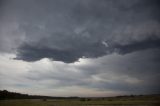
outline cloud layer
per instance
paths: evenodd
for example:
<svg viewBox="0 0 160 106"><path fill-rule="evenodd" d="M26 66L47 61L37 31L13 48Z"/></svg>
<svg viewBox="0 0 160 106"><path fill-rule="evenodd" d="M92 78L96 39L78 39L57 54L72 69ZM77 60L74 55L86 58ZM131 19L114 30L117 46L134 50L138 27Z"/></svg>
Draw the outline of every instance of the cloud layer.
<svg viewBox="0 0 160 106"><path fill-rule="evenodd" d="M6 0L1 0L0 3L0 69L0 89L7 89L17 91L46 95L69 96L101 96L125 94L136 94L159 93L160 87L158 83L160 76L159 72L160 66L160 15L159 10L160 4L159 0L89 0L68 0L70 1L62 0L16 0L12 1ZM51 94L52 91L55 94Z"/></svg>
<svg viewBox="0 0 160 106"><path fill-rule="evenodd" d="M158 83L160 75L159 72L159 61L152 62L154 58L157 58L153 55L159 54L160 51L156 49L146 50L142 52L136 52L129 54L125 55L121 55L114 53L114 54L95 59L81 59L77 62L68 64L67 63L52 61L46 58L36 62L26 62L18 60L11 60L7 57L14 57L9 55L1 56L0 59L4 60L0 62L1 71L0 76L1 82L1 89L8 89L14 91L21 92L25 92L33 94L38 94L56 96L108 96L128 94L140 94L159 93L159 87ZM145 52L148 55L144 55Z"/></svg>
<svg viewBox="0 0 160 106"><path fill-rule="evenodd" d="M11 51L14 49L17 51L17 59L21 59L27 61L36 61L46 57L54 60L61 61L68 63L74 62L83 57L92 58L100 57L112 52L121 51L121 53L133 52L142 49L146 49L151 47L155 48L159 47L160 32L159 30L160 26L159 21L159 13L157 12L159 9L159 2L156 0L144 0L140 1L138 0L132 1L122 0L118 1L104 0L99 1L97 0L80 0L82 1L75 0L71 2L61 1L52 1L48 0L46 1L42 0L38 1L37 0L31 1L24 1L17 0L13 2L3 1L2 12L2 26L1 24L2 29L1 34L2 50ZM102 42L106 42L110 47L106 47Z"/></svg>

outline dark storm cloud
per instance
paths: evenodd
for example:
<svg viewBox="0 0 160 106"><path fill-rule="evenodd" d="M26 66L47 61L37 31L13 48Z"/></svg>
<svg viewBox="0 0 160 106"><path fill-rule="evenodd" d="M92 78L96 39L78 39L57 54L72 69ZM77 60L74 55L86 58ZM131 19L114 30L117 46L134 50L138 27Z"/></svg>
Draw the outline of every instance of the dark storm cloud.
<svg viewBox="0 0 160 106"><path fill-rule="evenodd" d="M20 48L18 56L16 59L20 59L28 61L35 61L45 57L50 58L56 61L56 60L58 61L62 61L68 63L70 63L76 61L83 56L90 58L88 57L94 57L103 56L105 53L105 46L100 43L101 44L97 43L93 43L95 44L88 45L82 44L85 46L75 48L67 49L68 50L63 50L48 48L42 48L34 47L30 45L25 45Z"/></svg>
<svg viewBox="0 0 160 106"><path fill-rule="evenodd" d="M119 52L124 54L129 53L133 51L145 49L155 47L159 48L158 40L153 40L149 38L152 36L156 36L159 40L159 34L158 30L159 28L159 24L157 20L158 14L153 11L158 10L157 1L128 1L124 0L120 1L93 1L87 0L89 1L76 1L72 3L67 2L49 1L44 3L49 7L47 7L41 3L44 1L37 2L37 8L30 13L26 13L31 17L26 16L24 20L20 19L28 24L20 24L22 30L26 31L26 43L21 46L18 50L17 59L20 59L28 61L34 61L39 60L46 57L50 58L54 60L61 61L69 63L77 60L82 57L86 57L90 58L99 57L107 54L108 53L112 53L112 51L119 50ZM108 48L101 42L108 41L115 45ZM28 18L32 20L35 25L29 22ZM144 27L148 21L150 26ZM54 5L52 8L48 2ZM38 12L37 15L33 15L34 12ZM39 11L41 5L43 9ZM42 26L38 25L42 21ZM138 38L141 41L137 41ZM64 2L66 4L64 7ZM138 29L139 26L139 32Z"/></svg>
<svg viewBox="0 0 160 106"><path fill-rule="evenodd" d="M110 45L108 44L109 47L107 47L100 42L101 43L97 43L89 45L84 45L83 47L73 48L65 50L58 50L58 49L34 47L30 45L25 45L20 47L22 48L19 48L19 53L17 58L15 59L20 59L28 61L36 61L42 58L46 58L44 57L50 58L56 61L62 61L68 63L70 63L76 61L84 56L87 58L93 58L101 56L115 52L122 54L131 53L129 52L139 51L147 49L152 49L156 48L160 49L160 39L150 39L150 38L143 41L137 42L139 41L132 42L131 44L125 45L116 44Z"/></svg>
<svg viewBox="0 0 160 106"><path fill-rule="evenodd" d="M119 45L114 44L113 47L111 44L110 46L112 47L107 48L112 52L116 52L122 54L124 54L136 51L148 49L152 49L156 48L160 49L160 39L158 38L147 38L149 39L145 39L144 41L137 42L139 41L132 42L131 44L125 45L121 45L117 44Z"/></svg>
<svg viewBox="0 0 160 106"><path fill-rule="evenodd" d="M13 48L17 50L17 59L21 59L27 61L34 61L39 60L43 58L50 58L57 61L61 61L69 63L76 61L80 58L85 57L90 58L94 58L103 56L110 53L117 52L123 54L130 53L134 51L147 49L148 48L159 48L159 42L160 34L159 27L160 29L159 16L159 1L155 0L121 0L117 1L109 0L73 0L69 1L61 0L60 1L56 0L52 1L52 0L43 1L45 0L28 0L30 1L22 0L17 0L10 2L6 0L4 3L2 12L4 19L3 17L1 21L2 23L0 27L2 27L1 34L1 42L0 51L11 51ZM150 39L153 37L154 39Z"/></svg>

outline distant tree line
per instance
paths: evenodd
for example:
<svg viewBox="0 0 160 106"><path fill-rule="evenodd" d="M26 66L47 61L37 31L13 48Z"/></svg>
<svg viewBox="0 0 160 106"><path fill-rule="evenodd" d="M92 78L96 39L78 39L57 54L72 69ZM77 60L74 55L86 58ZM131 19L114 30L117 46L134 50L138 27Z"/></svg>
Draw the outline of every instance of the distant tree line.
<svg viewBox="0 0 160 106"><path fill-rule="evenodd" d="M43 99L41 100L46 101L48 99L61 99L74 100L72 99L83 101L99 100L106 100L110 101L117 100L144 100L142 99L147 100L160 100L160 94L146 95L126 95L122 96L108 97L55 97L49 96L33 95L23 94L14 92L10 92L6 90L0 90L0 100L11 99Z"/></svg>
<svg viewBox="0 0 160 106"><path fill-rule="evenodd" d="M14 92L10 92L6 90L0 90L0 100L11 99L44 99L42 100L51 99L67 99L67 97L56 97L47 96L33 95L23 94ZM79 98L77 97L68 97L68 98L72 99L73 98Z"/></svg>

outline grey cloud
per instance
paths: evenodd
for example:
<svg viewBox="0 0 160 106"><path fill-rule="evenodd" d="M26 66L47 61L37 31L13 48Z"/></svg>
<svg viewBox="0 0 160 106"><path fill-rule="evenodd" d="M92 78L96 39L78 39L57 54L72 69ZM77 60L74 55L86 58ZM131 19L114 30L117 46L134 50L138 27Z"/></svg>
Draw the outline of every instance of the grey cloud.
<svg viewBox="0 0 160 106"><path fill-rule="evenodd" d="M19 54L17 54L17 58L15 59L20 59L28 61L36 61L40 59L45 58L45 57L50 58L56 61L62 61L68 63L74 62L78 60L78 59L83 57L83 56L87 58L94 58L98 57L115 52L122 54L124 54L136 51L148 49L160 48L160 39L156 38L149 38L143 41L137 42L139 41L132 42L131 44L125 45L116 44L116 43L112 45L113 44L108 44L109 47L107 47L101 42L99 42L91 44L85 44L85 42L81 45L77 45L73 43L74 47L73 47L69 49L64 50L60 50L56 49L39 47L35 46L35 47L31 45L27 45L21 46L21 48L19 50ZM79 41L81 42L80 39Z"/></svg>
<svg viewBox="0 0 160 106"><path fill-rule="evenodd" d="M147 50L139 51L130 53L126 55L112 54L102 57L95 59L84 59L85 61L89 61L88 63L80 65L82 64L80 63L84 61L80 61L77 65L72 63L68 64L61 62L60 61L61 65L57 66L59 65L54 64L52 65L57 67L52 69L46 70L44 71L43 69L35 70L33 69L26 74L26 78L32 81L35 80L41 82L50 80L51 82L50 84L46 85L44 85L48 88L60 88L74 86L85 87L91 89L95 89L99 91L104 91L109 90L126 92L127 94L152 93L158 93L160 92L159 88L160 88L157 84L160 79L159 69L160 67L159 62L151 60L157 57L160 52L160 51L159 49L149 49ZM52 83L56 80L57 83ZM64 67L61 66L66 66Z"/></svg>
<svg viewBox="0 0 160 106"><path fill-rule="evenodd" d="M1 69L0 76L1 89L9 89L13 88L18 90L21 89L39 89L43 91L51 89L55 89L55 92L59 92L57 90L61 89L66 90L64 89L68 88L72 89L72 87L85 88L91 90L95 90L98 92L109 91L118 92L122 92L128 94L133 94L160 93L159 88L160 88L159 84L160 77L159 70L160 68L159 61L155 60L159 56L160 50L155 48L156 49L145 49L147 50L133 52L125 55L122 55L115 53L105 56L97 58L88 59L84 58L79 60L79 62L71 63L70 64L56 61L52 61L46 58L39 61L33 62L27 62L16 60L11 60L5 56L0 56L1 60L0 65ZM69 91L71 95L73 91ZM75 91L78 92L80 91Z"/></svg>
<svg viewBox="0 0 160 106"><path fill-rule="evenodd" d="M26 11L27 5L23 9L20 4L14 11L17 14L23 14L24 15L18 16L19 21L15 20L20 24L20 30L26 33L24 44L20 45L17 51L17 59L20 59L28 61L34 61L39 60L46 57L54 60L61 61L69 63L76 61L81 57L94 58L102 56L117 50L123 54L128 53L139 50L150 48L159 48L158 40L160 35L159 28L160 24L156 18L158 14L154 10L158 10L157 1L149 1L151 0L143 1L128 1L124 0L118 1L98 1L96 0L92 1L89 0L85 1L74 1L73 3L62 1L48 1L46 2L42 1L26 2L31 5L30 9L33 9L33 12ZM111 47L107 48L102 44L103 40L110 44L111 42ZM156 40L150 39L153 35ZM35 3L37 3L35 8ZM16 10L21 8L21 10ZM34 13L37 13L36 16ZM25 12L26 14L22 13Z"/></svg>
<svg viewBox="0 0 160 106"><path fill-rule="evenodd" d="M121 54L124 54L132 52L142 50L149 49L153 48L152 49L156 48L160 49L160 39L158 38L148 38L143 41L137 42L139 41L134 41L130 44L126 45L113 44L109 45L109 48L108 46L109 51L114 52L114 51Z"/></svg>
<svg viewBox="0 0 160 106"><path fill-rule="evenodd" d="M122 91L130 93L150 93L159 92L160 87L158 83L160 76L159 72L160 66L160 29L160 14L159 10L160 4L159 0L79 0L16 0L12 1L6 0L2 0L0 7L0 52L16 54L15 60L6 60L11 56L6 57L1 55L0 67L2 72L0 72L1 82L2 88L14 86L20 87L23 80L30 89L38 87L46 87L47 89L69 87L75 86L98 90L101 91ZM10 72L14 69L12 76L16 77L10 77ZM49 58L45 62L44 58Z"/></svg>
<svg viewBox="0 0 160 106"><path fill-rule="evenodd" d="M144 0L140 1L139 0L131 1L122 0L120 1L104 0L100 1L94 0L81 0L83 1L74 0L73 2L61 1L45 1L41 0L37 1L36 0L32 1L18 0L13 2L4 1L2 14L3 17L1 21L2 22L0 31L1 35L1 43L2 43L0 47L1 51L12 51L17 49L17 59L20 59L28 61L34 61L39 60L46 57L54 60L67 62L68 63L76 61L80 58L83 57L93 58L98 57L105 55L109 52L113 51L115 48L120 49L121 53L127 53L128 49L134 45L136 49L129 50L130 52L142 49L148 47L136 47L136 45L141 44L140 42L145 42L147 39L149 43L156 43L148 40L151 36L155 36L159 39L159 23L157 19L158 15L156 11L158 9L158 5L157 1L153 1L149 0L145 1ZM109 48L107 48L102 44L103 40L114 45Z"/></svg>
<svg viewBox="0 0 160 106"><path fill-rule="evenodd" d="M65 50L61 50L49 48L41 48L33 47L29 45L25 45L20 48L18 56L16 59L20 59L28 61L35 61L45 57L50 58L56 61L62 61L68 63L70 63L76 61L83 56L90 58L88 57L94 57L103 56L105 53L105 46L101 44L101 41L100 43L96 43L88 45L83 44L83 47L81 44L81 47L76 47L76 45L72 44L77 48L73 48Z"/></svg>

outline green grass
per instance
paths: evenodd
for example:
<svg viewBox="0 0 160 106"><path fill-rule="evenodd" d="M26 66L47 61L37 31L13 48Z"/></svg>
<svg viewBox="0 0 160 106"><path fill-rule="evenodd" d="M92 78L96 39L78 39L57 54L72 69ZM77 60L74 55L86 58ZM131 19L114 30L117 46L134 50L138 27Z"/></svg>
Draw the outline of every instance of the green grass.
<svg viewBox="0 0 160 106"><path fill-rule="evenodd" d="M0 100L0 106L160 106L160 104L158 100L151 100L153 101L145 100L111 100L113 101L107 100L97 100L83 101L74 99L72 100L66 100L68 99L61 100L57 100L51 99L46 101L40 100Z"/></svg>

